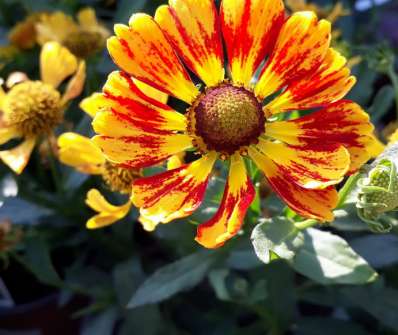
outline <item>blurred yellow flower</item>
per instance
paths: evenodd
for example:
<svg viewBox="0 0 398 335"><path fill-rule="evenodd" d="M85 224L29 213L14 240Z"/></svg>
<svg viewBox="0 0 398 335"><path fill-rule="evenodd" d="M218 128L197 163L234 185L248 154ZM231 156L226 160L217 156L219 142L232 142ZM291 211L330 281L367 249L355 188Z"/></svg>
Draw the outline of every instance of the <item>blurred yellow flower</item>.
<svg viewBox="0 0 398 335"><path fill-rule="evenodd" d="M82 58L87 58L105 47L106 40L110 33L108 29L97 21L95 11L91 8L85 8L78 12L76 23L73 18L59 11L49 14L43 14L36 25L37 33L37 41L41 45L49 41L56 41L68 48L75 56Z"/></svg>
<svg viewBox="0 0 398 335"><path fill-rule="evenodd" d="M289 8L291 12L304 11L310 11L315 12L320 19L325 19L329 21L329 22L333 24L341 17L350 15L350 11L344 8L341 2L337 2L333 7L322 7L316 4L311 2L307 2L306 0L285 0L286 4L288 8Z"/></svg>
<svg viewBox="0 0 398 335"><path fill-rule="evenodd" d="M0 144L3 144L14 138L23 138L23 142L13 149L0 151L0 159L16 173L20 175L27 164L34 147L41 137L49 135L52 131L63 119L63 112L68 102L81 93L85 79L85 61L80 61L65 48L55 42L50 42L43 46L40 57L41 80L27 80L13 85L7 93L0 87L0 109L1 113L0 134ZM73 75L69 82L63 95L56 89L64 80Z"/></svg>

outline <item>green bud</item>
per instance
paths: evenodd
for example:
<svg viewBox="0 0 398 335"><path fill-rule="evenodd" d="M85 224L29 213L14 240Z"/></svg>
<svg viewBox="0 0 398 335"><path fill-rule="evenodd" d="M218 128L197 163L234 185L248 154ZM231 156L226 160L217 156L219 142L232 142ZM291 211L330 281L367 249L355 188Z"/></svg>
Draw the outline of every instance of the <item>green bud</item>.
<svg viewBox="0 0 398 335"><path fill-rule="evenodd" d="M369 170L365 176L359 180L358 184L359 188L358 199L356 207L360 218L369 225L370 229L380 233L389 231L392 227L391 219L385 213L398 209L398 180L396 164L391 159L383 157L384 158L376 160L371 166Z"/></svg>
<svg viewBox="0 0 398 335"><path fill-rule="evenodd" d="M390 47L385 43L383 43L373 48L367 53L365 57L368 62L370 68L382 73L388 73L390 69L394 63L394 57L395 59L394 53Z"/></svg>

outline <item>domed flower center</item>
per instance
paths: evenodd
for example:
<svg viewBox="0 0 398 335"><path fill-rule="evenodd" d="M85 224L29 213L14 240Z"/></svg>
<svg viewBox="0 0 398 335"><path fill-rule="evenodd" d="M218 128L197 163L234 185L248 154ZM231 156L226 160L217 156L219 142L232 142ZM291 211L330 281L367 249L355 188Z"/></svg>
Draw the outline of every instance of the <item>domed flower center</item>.
<svg viewBox="0 0 398 335"><path fill-rule="evenodd" d="M97 52L103 48L105 44L105 40L100 33L91 31L82 30L82 31L73 32L67 36L63 42L63 45L67 47L76 57L82 58L86 58L92 55Z"/></svg>
<svg viewBox="0 0 398 335"><path fill-rule="evenodd" d="M49 133L52 129L62 121L62 113L60 93L51 86L39 81L26 81L12 87L7 95L3 105L4 119L6 124L16 126L24 136L36 136Z"/></svg>
<svg viewBox="0 0 398 335"><path fill-rule="evenodd" d="M124 194L130 194L131 192L133 181L142 176L140 171L136 169L130 168L125 168L109 162L105 162L104 169L102 175L105 182L112 191L117 192Z"/></svg>
<svg viewBox="0 0 398 335"><path fill-rule="evenodd" d="M189 111L189 129L204 142L207 150L214 150L229 155L251 144L257 143L259 136L265 131L265 117L263 112L261 103L257 100L253 93L241 87L236 87L228 83L224 83L216 87L208 89L205 93L200 96Z"/></svg>

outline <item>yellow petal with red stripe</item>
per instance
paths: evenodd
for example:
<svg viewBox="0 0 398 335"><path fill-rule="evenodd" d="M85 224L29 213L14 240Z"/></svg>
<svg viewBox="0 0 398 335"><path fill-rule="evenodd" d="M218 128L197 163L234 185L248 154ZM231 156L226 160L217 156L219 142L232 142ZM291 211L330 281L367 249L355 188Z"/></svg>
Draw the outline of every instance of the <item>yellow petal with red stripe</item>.
<svg viewBox="0 0 398 335"><path fill-rule="evenodd" d="M88 138L78 134L69 132L71 133L63 133L58 139L59 153L59 158L62 163L71 166L84 173L93 174L100 174L102 171L102 167L105 162L105 158L100 149Z"/></svg>
<svg viewBox="0 0 398 335"><path fill-rule="evenodd" d="M183 66L176 55L172 47L155 21L150 16L143 14L134 14L131 18L128 26L117 24L114 28L116 36L112 37L108 40L108 50L115 63L122 69L131 75L140 80L170 95L172 95L188 103L192 103L198 95L199 91L192 82Z"/></svg>
<svg viewBox="0 0 398 335"><path fill-rule="evenodd" d="M148 97L162 103L162 104L166 104L168 100L168 94L164 93L149 85L136 79L133 79L133 81L138 88L143 93Z"/></svg>
<svg viewBox="0 0 398 335"><path fill-rule="evenodd" d="M282 111L306 109L311 109L325 106L341 99L347 94L356 82L356 78L350 75L350 69L345 66L347 60L335 50L330 48L325 58L318 70L294 82L279 96L266 106L267 110L274 114Z"/></svg>
<svg viewBox="0 0 398 335"><path fill-rule="evenodd" d="M156 122L150 122L138 121L123 114L111 112L101 112L96 115L93 124L94 130L103 136L97 136L93 138L94 143L100 147L107 159L115 163L126 164L132 167L141 168L157 164L182 151L185 151L193 146L190 136L183 134L179 134L172 131L161 130Z"/></svg>
<svg viewBox="0 0 398 335"><path fill-rule="evenodd" d="M47 42L42 48L40 56L40 63L41 77L42 81L46 83L51 85L56 88L68 77L72 75L78 68L78 63L76 57L67 49L63 47L57 42Z"/></svg>
<svg viewBox="0 0 398 335"><path fill-rule="evenodd" d="M139 179L134 182L131 199L134 205L140 208L141 215L156 222L167 223L175 219L185 217L191 214L199 207L202 202L212 168L217 157L216 153L212 152L188 165L153 176Z"/></svg>
<svg viewBox="0 0 398 335"><path fill-rule="evenodd" d="M347 172L350 165L350 154L343 145L335 143L322 143L316 142L302 146L288 145L280 142L278 143L273 141L260 139L256 147L264 154L268 156L278 168L298 185L304 188L313 189L319 189L339 183Z"/></svg>
<svg viewBox="0 0 398 335"><path fill-rule="evenodd" d="M214 217L205 223L199 225L195 240L203 246L207 248L216 248L222 246L228 240L237 234L243 223L246 212L250 206L255 196L255 190L248 175L247 175L244 162L242 158L239 154L235 154L231 159L231 165L228 179L220 206Z"/></svg>
<svg viewBox="0 0 398 335"><path fill-rule="evenodd" d="M284 20L284 8L282 0L223 0L221 4L221 21L224 39L226 44L232 78L235 83L249 87L250 82L260 64L271 51Z"/></svg>
<svg viewBox="0 0 398 335"><path fill-rule="evenodd" d="M351 159L350 172L355 171L367 161L371 156L366 148L371 142L369 141L373 134L374 127L369 120L369 116L354 102L346 100L341 100L321 110L297 119L285 121L269 123L265 126L267 135L292 145L305 145L313 143L338 143L344 145L350 153Z"/></svg>
<svg viewBox="0 0 398 335"><path fill-rule="evenodd" d="M103 93L94 93L90 96L86 98L81 102L80 107L93 118L100 110L114 109L120 112L123 111L128 114L130 114L130 110L140 109L144 108L141 105L157 110L161 113L164 111L174 111L170 107L165 104L167 101L168 95L146 84L132 78L126 73L115 71L108 76L108 79L103 89Z"/></svg>
<svg viewBox="0 0 398 335"><path fill-rule="evenodd" d="M110 225L124 218L129 213L131 206L131 202L129 201L125 204L121 206L115 206L109 203L102 195L99 191L95 189L91 189L87 194L86 200L86 204L92 209L99 213L87 221L86 226L89 229L93 229L102 228Z"/></svg>
<svg viewBox="0 0 398 335"><path fill-rule="evenodd" d="M169 6L165 5L159 7L156 12L155 20L160 26L171 43L176 49L178 54L189 68L201 78L208 87L215 86L224 80L224 64L223 49L218 14L213 0L169 0Z"/></svg>
<svg viewBox="0 0 398 335"><path fill-rule="evenodd" d="M0 159L10 168L17 174L21 174L29 161L32 152L34 148L36 142L36 138L26 138L21 144L14 148L9 150L0 151Z"/></svg>
<svg viewBox="0 0 398 335"><path fill-rule="evenodd" d="M286 204L300 215L306 218L310 218L329 222L333 221L334 217L332 210L336 207L338 200L338 192L331 186L320 190L306 189L299 186L292 180L271 160L267 156L262 154L254 148L249 148L249 154L258 167L263 171L266 176L269 183L275 191Z"/></svg>
<svg viewBox="0 0 398 335"><path fill-rule="evenodd" d="M273 51L265 67L255 88L256 95L260 98L264 98L276 92L286 85L307 75L312 71L315 71L321 64L329 48L331 36L331 30L330 23L324 20L319 21L313 12L297 12L291 16L284 24L279 35Z"/></svg>

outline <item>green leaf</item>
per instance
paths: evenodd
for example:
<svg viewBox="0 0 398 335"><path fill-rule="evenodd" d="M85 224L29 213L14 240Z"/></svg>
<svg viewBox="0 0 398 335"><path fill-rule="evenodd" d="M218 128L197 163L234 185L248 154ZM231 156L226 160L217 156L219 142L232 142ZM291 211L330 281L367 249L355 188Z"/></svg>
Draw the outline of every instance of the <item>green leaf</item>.
<svg viewBox="0 0 398 335"><path fill-rule="evenodd" d="M342 320L335 319L323 317L306 317L299 320L297 326L297 335L337 335L335 334L344 335L371 335L363 329L360 325Z"/></svg>
<svg viewBox="0 0 398 335"><path fill-rule="evenodd" d="M251 238L256 254L260 260L267 264L271 261L270 250L281 258L288 260L292 260L299 247L301 247L304 242L303 233L298 230L291 221L283 217L276 217L256 226L252 233Z"/></svg>
<svg viewBox="0 0 398 335"><path fill-rule="evenodd" d="M108 309L105 311L97 314L87 320L83 327L81 335L93 335L91 334L100 335L112 335L114 330L115 324L118 318L118 313L117 309L113 307Z"/></svg>
<svg viewBox="0 0 398 335"><path fill-rule="evenodd" d="M369 114L371 118L374 123L378 123L381 119L389 110L393 106L394 102L395 94L393 87L390 85L385 85L378 91L376 97L374 98L372 106L369 109Z"/></svg>
<svg viewBox="0 0 398 335"><path fill-rule="evenodd" d="M389 266L398 263L398 237L394 235L390 234L388 235L370 235L358 238L351 241L350 243L353 249L357 252L369 262L369 264L376 268L381 268Z"/></svg>
<svg viewBox="0 0 398 335"><path fill-rule="evenodd" d="M187 290L195 286L200 283L217 259L216 253L206 252L199 252L183 258L173 263L167 265L158 270L153 274L140 286L131 299L128 305L129 308L132 308L148 304L156 303L164 300L179 292Z"/></svg>
<svg viewBox="0 0 398 335"><path fill-rule="evenodd" d="M24 256L20 258L20 259L37 278L43 283L56 286L61 286L62 282L58 274L55 269L51 260L49 248L43 239L37 237L33 237L25 240L26 251Z"/></svg>
<svg viewBox="0 0 398 335"><path fill-rule="evenodd" d="M270 262L272 253L283 259L287 260L296 271L322 284L361 284L373 281L377 278L377 273L368 265L366 261L353 251L346 241L336 235L316 229L310 228L303 231L297 229L292 221L283 217L277 217L256 226L252 233L252 241L257 257L266 264Z"/></svg>
<svg viewBox="0 0 398 335"><path fill-rule="evenodd" d="M374 281L378 275L368 264L364 259L354 252L345 240L338 236L318 229L310 228L303 232L304 238L304 242L297 252L293 260L292 264L295 270L321 284L362 284Z"/></svg>

